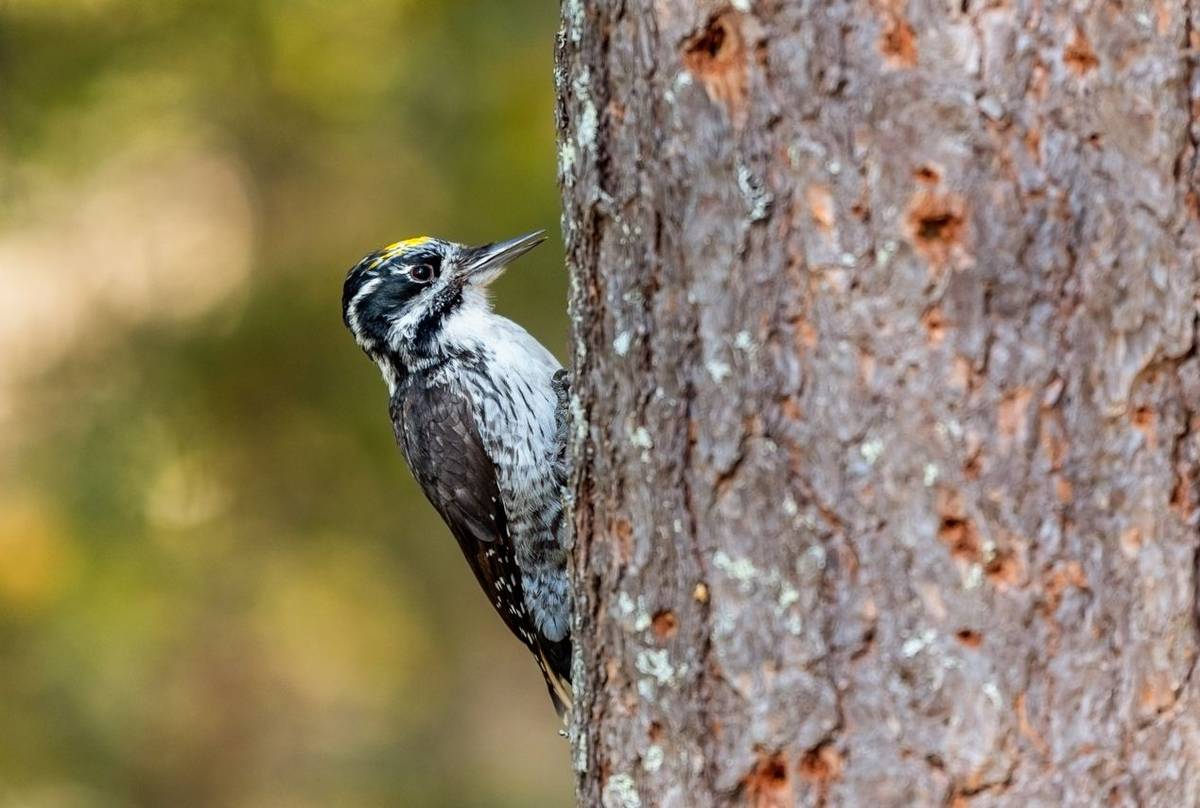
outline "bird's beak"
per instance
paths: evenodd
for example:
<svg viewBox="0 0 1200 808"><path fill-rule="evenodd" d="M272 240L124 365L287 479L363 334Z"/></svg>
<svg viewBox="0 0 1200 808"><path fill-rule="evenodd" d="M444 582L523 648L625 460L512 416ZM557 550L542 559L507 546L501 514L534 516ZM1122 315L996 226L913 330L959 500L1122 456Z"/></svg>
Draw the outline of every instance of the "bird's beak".
<svg viewBox="0 0 1200 808"><path fill-rule="evenodd" d="M477 286L486 286L499 277L510 263L539 245L546 240L545 231L540 230L508 240L497 242L469 249L463 262L462 279L467 283Z"/></svg>

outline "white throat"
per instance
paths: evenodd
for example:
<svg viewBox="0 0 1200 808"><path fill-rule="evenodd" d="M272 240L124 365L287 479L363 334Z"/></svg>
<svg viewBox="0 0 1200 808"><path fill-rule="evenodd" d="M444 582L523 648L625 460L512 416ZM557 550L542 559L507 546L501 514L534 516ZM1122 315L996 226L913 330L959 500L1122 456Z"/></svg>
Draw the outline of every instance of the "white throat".
<svg viewBox="0 0 1200 808"><path fill-rule="evenodd" d="M419 308L412 309L393 319L387 338L388 347L407 371L420 372L436 364L452 354L465 349L475 351L487 345L489 335L495 334L498 321L504 320L493 312L488 297L481 288L469 286L464 289L461 302L446 315L431 340L416 350L417 331L426 310ZM378 357L377 361L392 392L398 376L386 357Z"/></svg>

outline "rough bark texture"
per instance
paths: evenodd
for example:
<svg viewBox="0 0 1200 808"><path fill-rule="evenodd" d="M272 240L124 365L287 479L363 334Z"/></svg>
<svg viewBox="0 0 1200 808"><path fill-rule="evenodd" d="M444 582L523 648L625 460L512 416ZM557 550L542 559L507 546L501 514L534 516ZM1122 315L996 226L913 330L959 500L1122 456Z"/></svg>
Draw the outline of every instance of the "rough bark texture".
<svg viewBox="0 0 1200 808"><path fill-rule="evenodd" d="M1200 805L1197 585L1200 434L1200 361L1197 357L1200 0L941 0L565 0L558 66L564 225L574 283L576 597L578 601L575 748L582 804L611 806L808 805Z"/></svg>

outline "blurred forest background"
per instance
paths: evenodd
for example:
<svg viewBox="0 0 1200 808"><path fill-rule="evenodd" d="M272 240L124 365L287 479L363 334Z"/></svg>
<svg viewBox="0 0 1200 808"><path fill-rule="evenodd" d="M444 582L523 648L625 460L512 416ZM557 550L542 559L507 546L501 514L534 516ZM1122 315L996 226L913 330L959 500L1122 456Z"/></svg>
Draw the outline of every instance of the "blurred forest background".
<svg viewBox="0 0 1200 808"><path fill-rule="evenodd" d="M478 243L544 227L556 236L496 284L497 304L562 356L567 330L554 158L552 59L556 9L535 0L357 0L9 0L0 3L0 806L539 806L571 803L568 752L536 668L485 603L448 533L420 496L394 447L380 376L342 329L339 298L345 270L367 250L422 232Z"/></svg>

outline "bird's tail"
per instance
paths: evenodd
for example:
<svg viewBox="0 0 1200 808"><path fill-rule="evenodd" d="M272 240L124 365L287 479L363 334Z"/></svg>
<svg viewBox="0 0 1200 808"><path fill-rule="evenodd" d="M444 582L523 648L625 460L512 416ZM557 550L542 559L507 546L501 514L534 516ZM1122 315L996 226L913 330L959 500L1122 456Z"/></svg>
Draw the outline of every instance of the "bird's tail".
<svg viewBox="0 0 1200 808"><path fill-rule="evenodd" d="M572 693L570 682L564 680L551 672L543 671L546 681L549 694L555 709L560 718L565 718L572 705Z"/></svg>
<svg viewBox="0 0 1200 808"><path fill-rule="evenodd" d="M557 642L540 644L536 652L538 663L545 679L550 697L559 716L563 718L571 708L573 697L570 675L572 646L569 637Z"/></svg>

